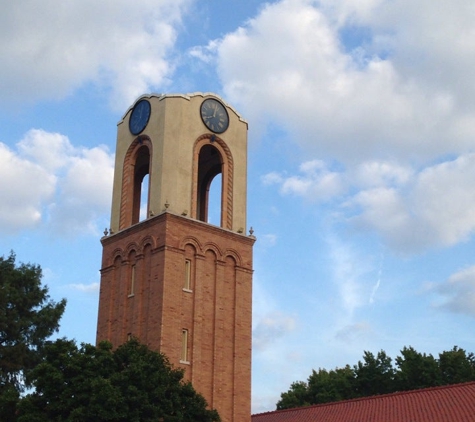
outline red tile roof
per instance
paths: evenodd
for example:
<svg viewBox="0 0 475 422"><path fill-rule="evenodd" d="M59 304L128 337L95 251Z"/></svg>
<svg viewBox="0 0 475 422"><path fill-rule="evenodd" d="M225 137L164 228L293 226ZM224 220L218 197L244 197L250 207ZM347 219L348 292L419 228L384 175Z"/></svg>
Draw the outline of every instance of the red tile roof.
<svg viewBox="0 0 475 422"><path fill-rule="evenodd" d="M395 393L305 407L252 415L252 422L475 422L475 382Z"/></svg>

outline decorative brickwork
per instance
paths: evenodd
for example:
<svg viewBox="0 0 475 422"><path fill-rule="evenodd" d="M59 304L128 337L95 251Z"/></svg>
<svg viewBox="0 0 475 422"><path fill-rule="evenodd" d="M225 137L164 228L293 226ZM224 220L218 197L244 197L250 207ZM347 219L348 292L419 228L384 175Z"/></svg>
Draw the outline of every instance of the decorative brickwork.
<svg viewBox="0 0 475 422"><path fill-rule="evenodd" d="M253 238L238 234L195 220L167 212L149 219L102 240L104 251L103 255L97 340L109 339L115 347L126 341L129 335L134 336L147 345L166 354L175 366L183 368L187 377L198 391L204 395L210 406L216 408L224 421L250 421L251 320L252 298L252 252ZM191 290L183 289L186 259L193 261ZM188 362L181 361L183 329L188 331ZM132 265L135 265L134 294L130 296L128 288Z"/></svg>

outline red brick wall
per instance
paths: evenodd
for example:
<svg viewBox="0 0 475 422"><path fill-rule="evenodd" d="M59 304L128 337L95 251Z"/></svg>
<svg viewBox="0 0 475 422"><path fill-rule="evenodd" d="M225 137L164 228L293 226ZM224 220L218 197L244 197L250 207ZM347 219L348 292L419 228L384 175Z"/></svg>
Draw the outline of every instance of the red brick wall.
<svg viewBox="0 0 475 422"><path fill-rule="evenodd" d="M205 398L210 406L218 410L223 422L234 422L250 421L252 282L252 246L255 239L184 217L164 213L103 239L103 255L97 337L97 341L107 339L117 346L126 341L129 333L152 348L165 354L175 366L185 368L185 375ZM188 364L180 363L183 328L189 331ZM192 271L191 291L184 291L185 258L190 259ZM134 295L129 298L131 267L136 264Z"/></svg>

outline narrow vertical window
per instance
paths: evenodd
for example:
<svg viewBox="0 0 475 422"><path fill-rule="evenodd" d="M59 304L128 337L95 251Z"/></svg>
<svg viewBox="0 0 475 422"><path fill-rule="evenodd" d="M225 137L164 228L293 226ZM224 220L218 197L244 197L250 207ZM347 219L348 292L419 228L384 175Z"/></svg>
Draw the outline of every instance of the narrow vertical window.
<svg viewBox="0 0 475 422"><path fill-rule="evenodd" d="M186 259L185 262L185 267L184 282L183 289L189 291L191 290L191 261L188 259Z"/></svg>
<svg viewBox="0 0 475 422"><path fill-rule="evenodd" d="M222 195L222 173L218 174L211 180L208 193L208 201L207 222L214 225L221 226L222 214L222 205L221 201Z"/></svg>
<svg viewBox="0 0 475 422"><path fill-rule="evenodd" d="M184 363L188 363L188 331L187 329L183 329L182 332L182 340L181 355L180 362Z"/></svg>
<svg viewBox="0 0 475 422"><path fill-rule="evenodd" d="M136 269L136 265L135 264L131 266L131 273L129 293L129 297L134 296L135 288Z"/></svg>
<svg viewBox="0 0 475 422"><path fill-rule="evenodd" d="M140 196L140 210L139 221L142 221L148 218L148 214L149 206L148 202L149 200L149 174L146 174L143 178L141 183Z"/></svg>
<svg viewBox="0 0 475 422"><path fill-rule="evenodd" d="M140 147L137 152L135 164L133 168L133 189L132 212L132 224L136 224L143 218L147 218L148 214L148 202L150 186L149 170L150 154L148 147L144 145L145 146Z"/></svg>

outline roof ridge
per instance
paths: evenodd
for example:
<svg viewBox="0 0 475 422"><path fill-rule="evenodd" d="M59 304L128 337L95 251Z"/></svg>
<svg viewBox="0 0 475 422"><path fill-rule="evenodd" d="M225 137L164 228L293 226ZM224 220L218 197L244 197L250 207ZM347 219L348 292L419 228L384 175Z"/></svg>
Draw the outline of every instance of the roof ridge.
<svg viewBox="0 0 475 422"><path fill-rule="evenodd" d="M391 393L375 395L350 399L317 404L313 405L303 406L294 408L271 411L258 413L251 416L257 416L270 414L277 413L283 413L300 409L308 409L328 406L341 405L344 403L351 403L363 401L367 401L389 397L397 396L401 396L409 394L421 393L455 388L467 386L471 385L475 385L475 380L467 382L422 388L410 390L399 391Z"/></svg>

